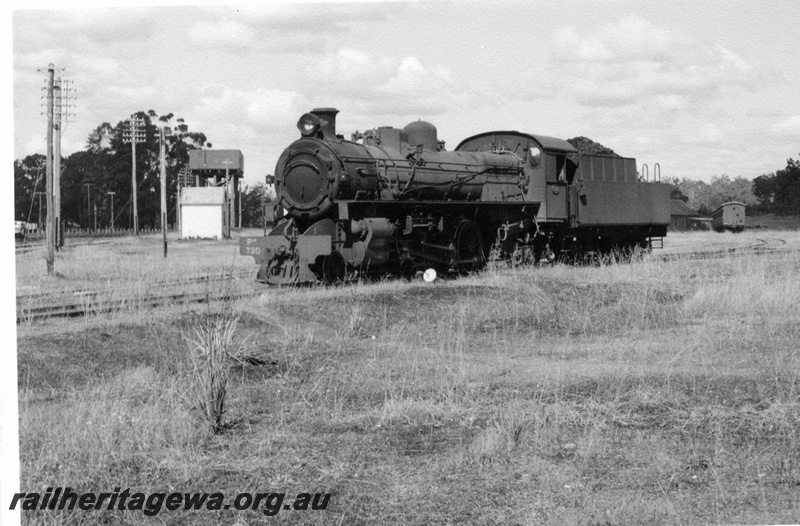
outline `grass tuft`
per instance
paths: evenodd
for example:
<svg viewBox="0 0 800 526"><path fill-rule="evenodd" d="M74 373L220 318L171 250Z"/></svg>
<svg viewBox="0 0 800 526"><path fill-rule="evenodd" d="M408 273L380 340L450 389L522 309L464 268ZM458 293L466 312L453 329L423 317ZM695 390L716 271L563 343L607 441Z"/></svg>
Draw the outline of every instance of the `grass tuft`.
<svg viewBox="0 0 800 526"><path fill-rule="evenodd" d="M191 374L193 378L192 391L192 398L214 433L218 433L226 427L223 420L231 366L230 361L233 339L238 319L227 311L219 314L209 314L193 328L192 334L184 336L190 348Z"/></svg>

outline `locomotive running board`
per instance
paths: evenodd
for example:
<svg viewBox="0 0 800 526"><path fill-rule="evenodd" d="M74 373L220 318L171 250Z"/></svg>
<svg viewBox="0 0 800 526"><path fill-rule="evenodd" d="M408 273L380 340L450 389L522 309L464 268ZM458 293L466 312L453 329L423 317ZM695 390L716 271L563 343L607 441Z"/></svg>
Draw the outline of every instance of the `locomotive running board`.
<svg viewBox="0 0 800 526"><path fill-rule="evenodd" d="M379 206L384 212L391 211L396 213L397 209L406 210L410 207L433 207L439 210L451 212L460 208L467 208L471 210L496 207L520 207L534 218L538 213L542 202L536 201L454 201L432 200L418 200L405 199L401 200L351 200L338 202L338 220L348 219L353 215L351 211L354 208L362 210L370 206Z"/></svg>

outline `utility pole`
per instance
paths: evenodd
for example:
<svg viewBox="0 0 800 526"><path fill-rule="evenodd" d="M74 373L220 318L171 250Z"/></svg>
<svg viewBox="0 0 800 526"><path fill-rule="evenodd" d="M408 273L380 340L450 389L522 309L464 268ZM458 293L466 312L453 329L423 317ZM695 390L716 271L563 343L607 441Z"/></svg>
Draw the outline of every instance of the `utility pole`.
<svg viewBox="0 0 800 526"><path fill-rule="evenodd" d="M53 128L54 106L53 91L54 93L54 66L51 62L48 66L47 91L47 121L46 171L47 211L46 244L47 245L46 256L47 274L52 277L55 273L54 267L55 249L55 219L53 197Z"/></svg>
<svg viewBox="0 0 800 526"><path fill-rule="evenodd" d="M46 192L35 192L35 195L38 195L39 205L39 211L38 215L37 228L40 234L44 227L44 222L42 218L42 195L46 195Z"/></svg>
<svg viewBox="0 0 800 526"><path fill-rule="evenodd" d="M91 229L91 193L90 188L94 183L87 183L83 185L87 187L87 229Z"/></svg>
<svg viewBox="0 0 800 526"><path fill-rule="evenodd" d="M163 241L164 258L167 258L167 195L165 152L165 135L169 129L165 126L160 126L160 170L161 208L161 222Z"/></svg>
<svg viewBox="0 0 800 526"><path fill-rule="evenodd" d="M53 212L55 224L55 250L59 250L63 244L61 228L61 200L60 183L61 161L61 139L62 101L61 78L60 76L54 81L54 95L55 99L54 104L54 146L53 179L54 205Z"/></svg>
<svg viewBox="0 0 800 526"><path fill-rule="evenodd" d="M136 179L136 142L145 142L144 120L136 117L136 115L132 115L128 122L128 126L123 133L123 142L131 142L132 148L132 203L133 225L135 235L139 234L138 223L137 184Z"/></svg>
<svg viewBox="0 0 800 526"><path fill-rule="evenodd" d="M108 191L107 194L111 196L111 228L113 234L114 228L114 198L115 192L111 191Z"/></svg>
<svg viewBox="0 0 800 526"><path fill-rule="evenodd" d="M75 113L68 111L72 105L69 101L75 98L70 92L75 92L74 88L69 88L71 81L61 78L60 74L54 82L54 159L53 167L54 187L54 201L55 233L56 237L55 246L57 251L64 246L64 225L61 214L61 184L60 180L61 168L61 141L63 130L63 123L68 122L70 115L74 117ZM64 67L58 70L63 71Z"/></svg>
<svg viewBox="0 0 800 526"><path fill-rule="evenodd" d="M189 186L189 182L190 172L188 166L184 166L179 172L178 183L178 192L176 204L176 222L178 233L182 232L181 227L181 214L182 210L181 206L182 188L185 186Z"/></svg>
<svg viewBox="0 0 800 526"><path fill-rule="evenodd" d="M242 228L242 202L241 183L241 179L239 182L238 190L237 188L237 193L239 197L238 202L239 207L238 213L239 211L238 218L238 224L239 228Z"/></svg>
<svg viewBox="0 0 800 526"><path fill-rule="evenodd" d="M97 230L97 204L95 203L93 208L94 214L94 231L96 234Z"/></svg>
<svg viewBox="0 0 800 526"><path fill-rule="evenodd" d="M226 168L225 177L225 193L227 200L225 213L226 213L228 232L228 237L231 236L230 232L231 228L232 208L232 204L230 201L229 191L228 187L229 183L229 166L231 163L231 161L227 159L221 163L225 164Z"/></svg>

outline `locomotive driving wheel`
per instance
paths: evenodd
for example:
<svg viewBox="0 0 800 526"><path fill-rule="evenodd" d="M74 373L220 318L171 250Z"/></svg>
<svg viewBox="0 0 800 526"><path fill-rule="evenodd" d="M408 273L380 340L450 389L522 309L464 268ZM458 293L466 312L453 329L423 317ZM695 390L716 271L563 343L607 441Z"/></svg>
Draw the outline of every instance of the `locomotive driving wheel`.
<svg viewBox="0 0 800 526"><path fill-rule="evenodd" d="M454 257L457 269L466 272L474 271L482 268L485 261L481 231L475 222L468 220L462 220L456 228L454 236Z"/></svg>

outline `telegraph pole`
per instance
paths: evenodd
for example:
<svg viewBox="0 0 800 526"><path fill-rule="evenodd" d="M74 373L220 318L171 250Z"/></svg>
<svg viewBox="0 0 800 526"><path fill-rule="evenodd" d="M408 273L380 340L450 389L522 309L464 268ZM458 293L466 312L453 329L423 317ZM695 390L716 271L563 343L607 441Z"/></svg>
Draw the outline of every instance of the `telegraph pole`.
<svg viewBox="0 0 800 526"><path fill-rule="evenodd" d="M61 168L61 140L63 132L63 124L68 121L70 116L76 115L68 110L73 106L69 101L76 98L69 93L76 91L70 87L71 81L61 78L60 73L65 68L59 68L59 75L54 82L54 146L53 179L54 209L53 213L55 220L55 247L57 251L64 246L64 224L61 214L61 184L60 180Z"/></svg>
<svg viewBox="0 0 800 526"><path fill-rule="evenodd" d="M132 115L128 122L128 129L124 130L123 138L124 142L130 142L132 146L132 174L131 178L132 192L132 206L134 234L138 236L138 214L137 193L136 170L136 148L135 146L137 142L144 142L145 138L145 133L143 128L144 124L143 119L136 118L136 115Z"/></svg>
<svg viewBox="0 0 800 526"><path fill-rule="evenodd" d="M47 91L47 118L48 122L47 129L46 163L47 218L46 235L46 243L47 247L46 254L47 274L52 277L55 273L54 267L55 249L55 219L53 197L54 182L53 179L53 128L54 106L53 91L54 93L54 66L51 62L48 66Z"/></svg>
<svg viewBox="0 0 800 526"><path fill-rule="evenodd" d="M61 198L60 183L61 161L61 133L62 111L62 101L61 78L60 76L55 80L54 87L54 95L55 99L54 106L54 136L53 187L53 194L54 206L53 210L55 229L55 249L58 251L63 244L61 228Z"/></svg>
<svg viewBox="0 0 800 526"><path fill-rule="evenodd" d="M165 137L166 131L165 126L160 126L160 180L161 198L161 222L163 241L164 258L167 258L167 195L165 153Z"/></svg>
<svg viewBox="0 0 800 526"><path fill-rule="evenodd" d="M225 180L225 194L228 202L226 204L226 214L228 230L228 237L232 236L231 235L230 230L231 230L232 208L232 203L230 202L229 189L229 164L231 164L231 160L226 159L226 160L221 162L226 165Z"/></svg>
<svg viewBox="0 0 800 526"><path fill-rule="evenodd" d="M91 193L90 188L94 183L87 183L83 185L87 187L87 229L91 229Z"/></svg>
<svg viewBox="0 0 800 526"><path fill-rule="evenodd" d="M46 195L46 192L34 192L38 196L39 206L39 211L37 224L39 233L44 227L44 222L42 218L42 195Z"/></svg>
<svg viewBox="0 0 800 526"><path fill-rule="evenodd" d="M178 192L176 206L176 220L177 230L182 233L181 220L181 206L182 188L185 186L189 186L189 182L190 172L188 166L184 166L180 171L178 181Z"/></svg>
<svg viewBox="0 0 800 526"><path fill-rule="evenodd" d="M107 194L111 196L111 228L113 234L114 228L114 198L115 192L111 191L108 191Z"/></svg>

